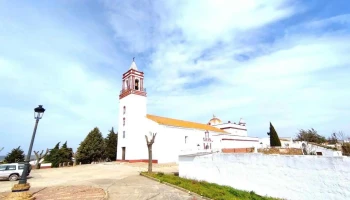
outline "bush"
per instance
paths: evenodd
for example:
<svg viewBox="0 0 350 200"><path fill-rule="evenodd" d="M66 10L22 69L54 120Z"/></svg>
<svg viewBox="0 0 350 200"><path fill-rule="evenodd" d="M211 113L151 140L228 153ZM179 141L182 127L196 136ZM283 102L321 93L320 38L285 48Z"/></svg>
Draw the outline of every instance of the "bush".
<svg viewBox="0 0 350 200"><path fill-rule="evenodd" d="M350 156L350 143L344 143L342 146L342 154L345 156Z"/></svg>
<svg viewBox="0 0 350 200"><path fill-rule="evenodd" d="M157 176L163 176L165 174L163 172L159 172L158 171Z"/></svg>

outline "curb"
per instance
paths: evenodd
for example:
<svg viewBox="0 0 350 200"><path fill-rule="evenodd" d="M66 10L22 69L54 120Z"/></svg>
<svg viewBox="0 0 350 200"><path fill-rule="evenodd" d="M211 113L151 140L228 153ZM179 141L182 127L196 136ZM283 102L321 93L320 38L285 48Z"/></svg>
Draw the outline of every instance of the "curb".
<svg viewBox="0 0 350 200"><path fill-rule="evenodd" d="M180 187L166 182L162 182L162 184L164 184L174 188L180 190L189 194L198 198L204 199L207 200L213 200L207 197L202 196L194 192L192 192L183 188ZM141 173L140 174L140 175L155 181L161 183L161 181L160 180L147 175L145 175Z"/></svg>

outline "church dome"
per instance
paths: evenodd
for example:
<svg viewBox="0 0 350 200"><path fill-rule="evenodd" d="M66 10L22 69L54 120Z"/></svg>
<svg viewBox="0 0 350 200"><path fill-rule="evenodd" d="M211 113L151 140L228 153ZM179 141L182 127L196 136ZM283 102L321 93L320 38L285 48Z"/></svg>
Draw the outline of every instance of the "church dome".
<svg viewBox="0 0 350 200"><path fill-rule="evenodd" d="M208 122L208 124L213 125L222 124L222 121L214 115L213 114L213 118Z"/></svg>

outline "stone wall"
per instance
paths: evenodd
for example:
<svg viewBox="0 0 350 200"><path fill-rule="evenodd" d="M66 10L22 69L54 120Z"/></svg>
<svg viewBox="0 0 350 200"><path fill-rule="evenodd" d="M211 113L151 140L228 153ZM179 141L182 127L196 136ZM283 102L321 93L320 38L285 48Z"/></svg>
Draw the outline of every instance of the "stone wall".
<svg viewBox="0 0 350 200"><path fill-rule="evenodd" d="M252 153L254 152L254 148L223 148L222 151L222 153Z"/></svg>
<svg viewBox="0 0 350 200"><path fill-rule="evenodd" d="M229 186L238 189L256 192L258 194L294 200L325 199L339 200L350 199L350 157L333 157L304 155L300 156L278 155L266 155L258 153L238 154L228 154L219 153L202 156L179 156L179 173L180 177L206 181Z"/></svg>
<svg viewBox="0 0 350 200"><path fill-rule="evenodd" d="M266 148L262 149L258 149L259 154L260 153L267 154L273 154L290 155L303 155L302 149L294 148Z"/></svg>

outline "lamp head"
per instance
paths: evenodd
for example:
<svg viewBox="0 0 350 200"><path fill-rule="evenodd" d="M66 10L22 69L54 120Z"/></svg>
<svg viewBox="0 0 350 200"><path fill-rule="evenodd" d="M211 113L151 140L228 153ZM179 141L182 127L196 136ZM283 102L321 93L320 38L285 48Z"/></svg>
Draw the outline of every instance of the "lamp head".
<svg viewBox="0 0 350 200"><path fill-rule="evenodd" d="M37 119L41 119L42 118L45 111L45 109L41 106L43 105L39 105L38 107L34 109L34 118Z"/></svg>

